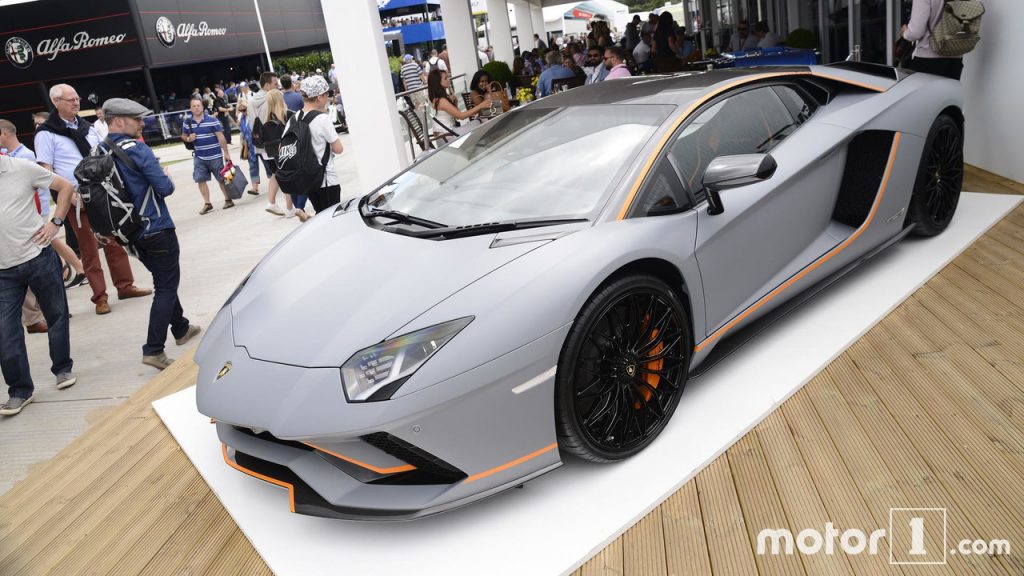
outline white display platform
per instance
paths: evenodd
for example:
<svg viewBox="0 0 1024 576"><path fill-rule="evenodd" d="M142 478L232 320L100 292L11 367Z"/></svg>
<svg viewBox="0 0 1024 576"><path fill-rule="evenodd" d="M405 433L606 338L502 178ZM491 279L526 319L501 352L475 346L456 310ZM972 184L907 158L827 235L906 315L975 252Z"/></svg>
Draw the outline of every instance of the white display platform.
<svg viewBox="0 0 1024 576"><path fill-rule="evenodd" d="M269 567L278 575L510 574L536 576L571 572L658 505L784 401L839 354L1019 203L1020 197L983 194L963 194L955 220L944 234L928 240L906 239L780 321L686 388L677 412L659 439L641 454L616 465L591 465L569 458L561 468L524 486L461 509L412 522L349 522L290 514L286 490L239 473L224 463L214 427L196 411L194 387L155 402L153 407Z"/></svg>

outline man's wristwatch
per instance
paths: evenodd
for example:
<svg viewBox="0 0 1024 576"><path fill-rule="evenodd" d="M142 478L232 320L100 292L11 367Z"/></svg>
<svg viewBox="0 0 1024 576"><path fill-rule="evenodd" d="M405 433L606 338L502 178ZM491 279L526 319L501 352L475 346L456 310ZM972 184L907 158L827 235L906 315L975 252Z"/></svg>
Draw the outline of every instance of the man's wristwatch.
<svg viewBox="0 0 1024 576"><path fill-rule="evenodd" d="M50 219L51 224L52 222L55 226L59 227L63 226L64 222L64 218L56 217L56 216Z"/></svg>

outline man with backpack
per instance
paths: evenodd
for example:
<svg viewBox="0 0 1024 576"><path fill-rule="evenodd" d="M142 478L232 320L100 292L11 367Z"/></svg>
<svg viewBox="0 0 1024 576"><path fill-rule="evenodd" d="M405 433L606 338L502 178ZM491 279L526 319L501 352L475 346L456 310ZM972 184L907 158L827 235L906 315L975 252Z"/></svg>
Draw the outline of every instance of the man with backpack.
<svg viewBox="0 0 1024 576"><path fill-rule="evenodd" d="M164 199L174 192L174 185L149 147L137 140L141 135L144 116L152 112L141 105L128 99L114 98L103 103L103 112L108 119L110 134L101 145L102 150L111 153L124 190L144 226L129 239L140 260L153 275L155 293L150 313L147 339L143 349L142 363L163 370L173 362L164 351L168 328L180 347L201 332L200 326L191 325L185 316L177 294L180 279L179 246L174 225Z"/></svg>
<svg viewBox="0 0 1024 576"><path fill-rule="evenodd" d="M70 350L69 313L59 258L49 244L63 223L63 217L68 215L74 190L72 183L48 170L27 160L0 154L0 189L4 194L4 201L0 205L0 370L8 387L9 399L0 406L0 415L11 416L18 414L33 398L34 389L21 321L23 300L29 288L35 294L48 326L49 351L58 390L76 384ZM57 208L52 219L45 223L35 207L36 188L52 189L58 191Z"/></svg>
<svg viewBox="0 0 1024 576"><path fill-rule="evenodd" d="M942 76L959 81L963 70L962 56L971 51L980 39L981 18L985 11L981 0L913 0L910 22L903 26L901 32L902 38L910 42L917 42L909 68L916 71Z"/></svg>
<svg viewBox="0 0 1024 576"><path fill-rule="evenodd" d="M423 71L424 77L427 77L432 70L448 71L448 67L444 59L439 56L437 50L432 50L429 58L424 63Z"/></svg>
<svg viewBox="0 0 1024 576"><path fill-rule="evenodd" d="M340 186L333 164L332 154L342 154L343 146L326 111L330 99L329 86L323 77L314 75L304 79L300 87L305 102L302 111L288 122L280 145L277 174L278 183L285 194L308 195L317 214L340 201Z"/></svg>
<svg viewBox="0 0 1024 576"><path fill-rule="evenodd" d="M37 163L72 183L77 184L74 174L76 167L99 141L98 134L88 121L78 116L81 100L74 88L66 84L57 84L50 89L49 95L55 109L44 123L37 128L34 138L34 144ZM120 300L148 296L152 291L136 287L128 256L124 249L114 241L99 243L88 218L83 210L73 209L68 216L81 256L88 282L93 294L91 300L98 315L110 314L111 310L108 301L107 287L99 254L101 247ZM81 205L77 195L72 201L75 206Z"/></svg>

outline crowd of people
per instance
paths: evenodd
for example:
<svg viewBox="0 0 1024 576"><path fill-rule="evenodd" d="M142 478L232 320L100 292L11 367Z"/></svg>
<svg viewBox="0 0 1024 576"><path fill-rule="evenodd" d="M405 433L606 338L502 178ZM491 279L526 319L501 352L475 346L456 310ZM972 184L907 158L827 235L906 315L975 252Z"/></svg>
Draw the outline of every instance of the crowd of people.
<svg viewBox="0 0 1024 576"><path fill-rule="evenodd" d="M180 252L175 225L164 199L177 188L142 137L143 119L154 112L136 101L113 97L97 108L94 122L81 116L81 99L72 85L58 84L49 89L52 111L35 114L36 127L31 150L19 141L14 123L0 118L0 188L6 192L0 206L0 362L9 397L0 407L0 416L16 415L34 399L35 386L29 368L24 334L47 333L53 374L58 390L77 383L71 352L67 290L87 284L96 315L106 315L113 311L102 264L105 260L119 300L153 296L141 358L143 364L162 370L173 362L164 351L168 332L181 347L202 331L185 316L177 291L181 281ZM265 173L269 191L268 212L283 216L291 214L303 222L311 216L305 210L307 201L317 213L340 201L340 184L332 158L344 150L328 107L336 101L331 81L313 73L297 81L290 76L264 72L256 86L239 86L231 103L222 85L214 88L212 105L199 92L191 97L188 117L184 119L181 139L193 152L192 178L204 200L200 215L213 211L207 183L216 180L224 197L223 209L235 205L224 185L225 165L232 163L230 132L237 123L252 183L251 195L259 195L260 167ZM123 239L119 231L98 233L88 217L94 196L82 193L82 166L101 156L111 156L121 186L118 202L129 202L142 225ZM306 135L309 153L319 162L320 174L304 175L293 169L302 158L282 159L281 143ZM128 259L131 251L152 275L153 289L138 287ZM288 211L281 210L274 199L283 191ZM57 235L61 228L67 230L63 240ZM309 130L294 128L300 122Z"/></svg>

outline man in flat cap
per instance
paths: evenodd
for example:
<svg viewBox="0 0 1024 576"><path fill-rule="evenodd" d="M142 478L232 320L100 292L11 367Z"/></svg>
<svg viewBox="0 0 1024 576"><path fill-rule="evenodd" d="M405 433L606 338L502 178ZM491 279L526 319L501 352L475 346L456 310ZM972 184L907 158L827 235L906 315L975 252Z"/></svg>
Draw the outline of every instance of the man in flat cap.
<svg viewBox="0 0 1024 576"><path fill-rule="evenodd" d="M174 225L164 199L174 192L174 185L148 146L139 141L143 127L143 117L153 112L130 99L114 98L106 101L102 108L109 127L109 136L103 143L104 147L119 146L136 166L130 166L115 156L116 166L126 189L136 207L141 207L140 216L147 222L144 228L132 242L140 260L153 275L155 293L150 315L147 339L143 349L142 363L162 370L173 362L166 356L164 348L169 327L177 345L184 345L201 331L199 326L191 325L185 316L177 294L180 279L179 246ZM152 195L146 203L146 195Z"/></svg>

